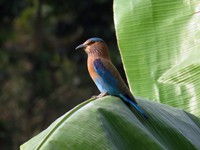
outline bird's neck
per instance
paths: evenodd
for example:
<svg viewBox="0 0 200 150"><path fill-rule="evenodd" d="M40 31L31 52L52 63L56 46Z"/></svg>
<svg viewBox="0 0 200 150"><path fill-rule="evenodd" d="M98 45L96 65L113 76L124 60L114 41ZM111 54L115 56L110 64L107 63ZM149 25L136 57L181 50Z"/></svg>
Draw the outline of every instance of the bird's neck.
<svg viewBox="0 0 200 150"><path fill-rule="evenodd" d="M95 52L95 53L92 52L88 54L88 57L91 57L97 59L97 58L101 58L110 59L110 56L108 54L99 52Z"/></svg>
<svg viewBox="0 0 200 150"><path fill-rule="evenodd" d="M99 58L111 59L110 58L108 51L108 48L106 47L97 46L92 48L91 48L89 52L88 53L88 57Z"/></svg>

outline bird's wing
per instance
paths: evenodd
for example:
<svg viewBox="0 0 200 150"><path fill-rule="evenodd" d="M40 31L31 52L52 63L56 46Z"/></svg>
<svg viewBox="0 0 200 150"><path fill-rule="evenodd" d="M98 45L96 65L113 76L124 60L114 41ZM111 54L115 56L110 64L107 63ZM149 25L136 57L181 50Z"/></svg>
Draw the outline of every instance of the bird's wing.
<svg viewBox="0 0 200 150"><path fill-rule="evenodd" d="M119 73L115 67L110 61L103 59L95 59L93 63L94 64L94 68L98 75L108 84L112 86L116 86L121 93L122 94L127 98L137 104L135 100L135 99L131 93L129 89L121 77Z"/></svg>
<svg viewBox="0 0 200 150"><path fill-rule="evenodd" d="M102 59L95 59L93 63L94 63L94 68L97 73L104 81L105 82L108 84L114 85L112 84L117 84L117 80L113 75L110 70L106 68L106 67L101 60Z"/></svg>
<svg viewBox="0 0 200 150"><path fill-rule="evenodd" d="M120 92L116 94L121 97L124 101L129 103L130 104L141 114L147 119L148 119L148 117L144 111L138 106L136 101L135 99L126 85L122 79L119 73L115 67L110 61L103 59L95 59L94 62L94 68L98 75L102 78L104 82L115 88Z"/></svg>

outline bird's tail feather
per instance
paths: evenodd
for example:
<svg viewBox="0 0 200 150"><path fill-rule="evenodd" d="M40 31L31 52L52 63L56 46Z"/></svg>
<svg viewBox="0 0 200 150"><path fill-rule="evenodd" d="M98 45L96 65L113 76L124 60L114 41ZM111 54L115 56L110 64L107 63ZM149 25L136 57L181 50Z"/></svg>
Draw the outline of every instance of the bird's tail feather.
<svg viewBox="0 0 200 150"><path fill-rule="evenodd" d="M148 119L148 117L142 109L135 103L125 96L120 94L120 97L124 100L132 105L144 118Z"/></svg>
<svg viewBox="0 0 200 150"><path fill-rule="evenodd" d="M148 119L147 115L145 113L138 105L131 101L129 101L130 104L135 108L136 108L137 111L141 114L142 114L143 117L147 119Z"/></svg>

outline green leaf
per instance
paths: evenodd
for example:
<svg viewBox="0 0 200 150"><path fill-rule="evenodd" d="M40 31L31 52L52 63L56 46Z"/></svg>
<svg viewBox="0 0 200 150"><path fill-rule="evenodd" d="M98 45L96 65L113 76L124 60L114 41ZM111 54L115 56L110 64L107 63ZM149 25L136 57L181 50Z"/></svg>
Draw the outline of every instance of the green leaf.
<svg viewBox="0 0 200 150"><path fill-rule="evenodd" d="M146 149L150 150L173 149L200 149L200 119L179 109L168 106L151 101L138 99L140 107L148 114L149 118L148 120L136 113L134 109L130 108L117 97L108 96L100 99L86 101L69 112L60 117L45 130L21 146L21 150L60 150L67 149L80 150L124 149L132 149L139 150Z"/></svg>
<svg viewBox="0 0 200 150"><path fill-rule="evenodd" d="M114 18L117 37L120 50L129 85L134 94L143 97L150 99L176 107L181 108L198 116L200 116L200 39L200 4L199 0L186 1L184 0L114 0Z"/></svg>

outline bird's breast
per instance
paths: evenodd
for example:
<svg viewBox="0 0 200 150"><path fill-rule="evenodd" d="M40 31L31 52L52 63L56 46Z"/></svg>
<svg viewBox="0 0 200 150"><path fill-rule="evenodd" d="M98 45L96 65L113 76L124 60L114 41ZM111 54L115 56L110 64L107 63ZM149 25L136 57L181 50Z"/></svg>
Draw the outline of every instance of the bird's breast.
<svg viewBox="0 0 200 150"><path fill-rule="evenodd" d="M118 89L116 83L117 85L117 81L113 78L111 78L113 77L109 75L111 74L106 74L106 71L104 75L105 78L102 78L96 71L94 65L94 61L100 59L98 58L94 59L90 58L88 60L88 70L91 77L95 83L101 93L108 92L108 94L115 95L117 95Z"/></svg>
<svg viewBox="0 0 200 150"><path fill-rule="evenodd" d="M88 64L88 70L91 77L101 93L107 92L106 91L105 86L103 81L99 75L97 73L94 68L94 60L96 59L90 59L89 57L88 61L87 66Z"/></svg>
<svg viewBox="0 0 200 150"><path fill-rule="evenodd" d="M94 60L96 59L88 58L87 67L88 65L88 70L90 75L93 80L96 78L100 78L100 77L97 73L94 68Z"/></svg>

